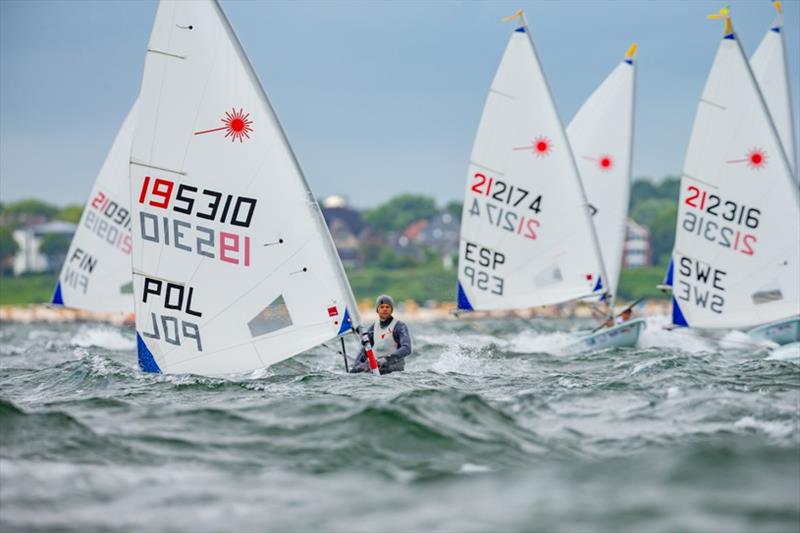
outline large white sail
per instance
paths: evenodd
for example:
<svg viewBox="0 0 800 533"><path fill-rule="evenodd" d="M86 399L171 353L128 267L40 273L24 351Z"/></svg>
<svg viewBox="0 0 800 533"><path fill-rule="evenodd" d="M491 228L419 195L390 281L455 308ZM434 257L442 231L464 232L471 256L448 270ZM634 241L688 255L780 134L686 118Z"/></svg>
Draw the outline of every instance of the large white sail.
<svg viewBox="0 0 800 533"><path fill-rule="evenodd" d="M612 297L616 292L621 268L630 193L634 106L635 76L634 56L636 49L635 44L630 47L623 60L585 102L567 128L567 134L591 209L607 277L605 285Z"/></svg>
<svg viewBox="0 0 800 533"><path fill-rule="evenodd" d="M793 119L783 36L783 22L780 2L773 1L777 14L775 21L762 40L752 57L750 62L753 74L763 96L779 136L788 161L797 179Z"/></svg>
<svg viewBox="0 0 800 533"><path fill-rule="evenodd" d="M783 29L782 7L779 1L773 0L773 5L777 12L776 18L764 37L750 61L752 71L769 111L779 136L789 164L797 181L798 175L796 164L793 119L783 36ZM673 262L671 258L663 282L659 287L663 289L671 289L672 283Z"/></svg>
<svg viewBox="0 0 800 533"><path fill-rule="evenodd" d="M567 301L601 292L602 265L589 211L570 147L526 27L523 22L512 34L490 89L473 146L466 182L459 256L458 289L458 308L465 310L524 308Z"/></svg>
<svg viewBox="0 0 800 533"><path fill-rule="evenodd" d="M52 299L51 303L77 309L105 312L132 312L134 307L130 272L132 243L131 228L129 165L130 152L135 126L137 104L135 103L124 120L95 182L67 254Z"/></svg>
<svg viewBox="0 0 800 533"><path fill-rule="evenodd" d="M133 278L140 367L146 371L216 375L240 372L267 367L350 330L359 321L352 293L319 209L270 104L227 19L216 2L208 0L187 2L163 0L159 5L147 52L130 168L133 209Z"/></svg>
<svg viewBox="0 0 800 533"><path fill-rule="evenodd" d="M688 149L681 183L673 271L673 321L676 325L706 328L734 328L752 326L795 315L800 311L800 198L777 133L726 11L722 10L726 29L701 97Z"/></svg>

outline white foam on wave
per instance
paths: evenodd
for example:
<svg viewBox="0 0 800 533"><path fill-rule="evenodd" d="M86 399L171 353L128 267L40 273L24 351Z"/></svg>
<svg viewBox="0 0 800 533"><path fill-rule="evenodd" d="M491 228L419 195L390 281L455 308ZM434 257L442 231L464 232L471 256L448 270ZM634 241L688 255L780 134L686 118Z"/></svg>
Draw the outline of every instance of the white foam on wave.
<svg viewBox="0 0 800 533"><path fill-rule="evenodd" d="M105 358L98 355L92 355L86 354L82 357L86 359L90 362L93 373L102 376L106 376L112 373L108 366L109 360ZM78 352L78 348L75 352Z"/></svg>
<svg viewBox="0 0 800 533"><path fill-rule="evenodd" d="M459 473L470 474L485 473L493 471L489 466L473 464L469 463L465 463L459 468Z"/></svg>
<svg viewBox="0 0 800 533"><path fill-rule="evenodd" d="M125 335L118 329L112 327L92 325L93 326L82 326L78 332L73 336L70 342L71 345L85 348L92 347L98 347L113 350L134 350L137 346L134 338Z"/></svg>
<svg viewBox="0 0 800 533"><path fill-rule="evenodd" d="M570 351L570 346L577 340L577 335L572 333L563 332L543 333L530 330L525 330L518 333L509 340L509 350L516 353L528 354L531 353L545 353L553 355L562 355Z"/></svg>
<svg viewBox="0 0 800 533"><path fill-rule="evenodd" d="M765 359L772 360L800 360L800 343L792 343L787 345L781 346L771 351Z"/></svg>
<svg viewBox="0 0 800 533"><path fill-rule="evenodd" d="M654 316L646 318L647 327L640 335L638 346L642 348L674 348L691 354L717 350L713 340L701 337L695 331L688 328L678 328L666 331L663 327L671 324L671 320L665 316Z"/></svg>
<svg viewBox="0 0 800 533"><path fill-rule="evenodd" d="M734 330L726 333L719 341L720 347L727 350L743 350L752 351L753 349L774 348L778 346L778 344L768 340L755 338L742 331Z"/></svg>
<svg viewBox="0 0 800 533"><path fill-rule="evenodd" d="M756 419L750 416L746 416L734 423L734 427L740 429L752 429L763 432L772 437L779 438L787 437L793 433L795 429L794 424L790 422L766 421Z"/></svg>
<svg viewBox="0 0 800 533"><path fill-rule="evenodd" d="M451 372L461 374L477 376L485 375L487 372L487 367L491 364L485 356L465 346L457 345L452 345L445 349L436 360L432 362L430 369L438 373L443 374Z"/></svg>
<svg viewBox="0 0 800 533"><path fill-rule="evenodd" d="M423 333L424 334L415 335L414 339L421 342L450 346L465 346L474 349L478 349L485 348L491 345L495 345L505 349L507 342L498 337L479 333L467 333L463 334L451 333L441 333L437 334Z"/></svg>

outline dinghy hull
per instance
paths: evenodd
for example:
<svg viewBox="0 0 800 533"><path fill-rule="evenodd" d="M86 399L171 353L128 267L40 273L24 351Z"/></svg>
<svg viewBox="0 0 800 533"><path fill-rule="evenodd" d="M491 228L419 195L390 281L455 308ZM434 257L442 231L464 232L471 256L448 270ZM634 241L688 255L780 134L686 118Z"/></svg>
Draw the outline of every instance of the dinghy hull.
<svg viewBox="0 0 800 533"><path fill-rule="evenodd" d="M646 326L644 319L634 319L597 332L586 335L578 340L574 345L576 349L583 350L590 349L595 350L624 347L635 347L641 332Z"/></svg>
<svg viewBox="0 0 800 533"><path fill-rule="evenodd" d="M747 332L750 336L757 338L769 340L778 344L783 345L800 341L800 316L796 316L790 318L765 324L752 329Z"/></svg>

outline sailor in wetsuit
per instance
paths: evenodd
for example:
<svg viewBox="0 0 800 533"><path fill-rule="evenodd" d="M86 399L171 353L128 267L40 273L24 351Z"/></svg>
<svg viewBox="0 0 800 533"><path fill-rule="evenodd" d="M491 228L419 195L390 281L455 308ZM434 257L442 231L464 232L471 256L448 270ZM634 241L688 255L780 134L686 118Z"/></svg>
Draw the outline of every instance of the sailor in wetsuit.
<svg viewBox="0 0 800 533"><path fill-rule="evenodd" d="M393 299L387 295L380 295L376 301L376 309L378 316L378 320L370 326L367 331L379 368L380 374L387 374L392 372L403 371L405 366L405 357L411 354L412 350L410 336L406 324L392 316L394 305ZM349 372L354 373L369 372L369 365L363 347Z"/></svg>
<svg viewBox="0 0 800 533"><path fill-rule="evenodd" d="M632 309L629 307L625 309L615 318L610 318L602 325L608 328L621 324L630 320L633 313Z"/></svg>

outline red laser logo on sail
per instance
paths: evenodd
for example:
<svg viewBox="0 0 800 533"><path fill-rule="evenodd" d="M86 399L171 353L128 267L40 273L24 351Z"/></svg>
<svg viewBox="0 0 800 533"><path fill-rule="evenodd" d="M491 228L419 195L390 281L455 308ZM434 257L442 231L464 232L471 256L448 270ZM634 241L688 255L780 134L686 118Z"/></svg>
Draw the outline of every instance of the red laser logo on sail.
<svg viewBox="0 0 800 533"><path fill-rule="evenodd" d="M612 156L608 155L603 155L598 158L588 156L584 156L584 159L596 162L601 171L609 171L613 168L614 164L614 160Z"/></svg>
<svg viewBox="0 0 800 533"><path fill-rule="evenodd" d="M512 150L532 150L533 154L539 157L545 157L549 155L552 149L551 141L547 137L541 136L537 137L529 146L517 147Z"/></svg>
<svg viewBox="0 0 800 533"><path fill-rule="evenodd" d="M749 168L759 170L766 165L767 157L766 152L759 148L753 148L748 153L746 159L731 160L726 162L731 163L746 163Z"/></svg>
<svg viewBox="0 0 800 533"><path fill-rule="evenodd" d="M231 143L237 140L241 143L245 137L249 139L249 133L253 131L251 127L252 122L249 118L249 113L244 113L241 108L237 111L234 107L230 112L226 112L224 117L221 120L225 126L217 128L195 132L194 135L198 135L225 130L225 138L231 137Z"/></svg>

